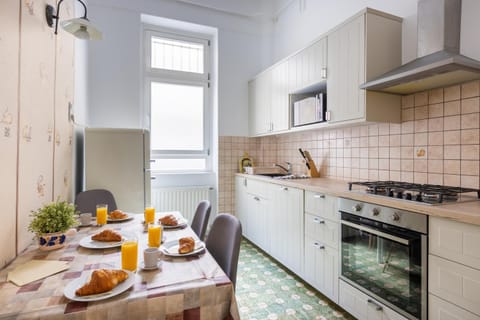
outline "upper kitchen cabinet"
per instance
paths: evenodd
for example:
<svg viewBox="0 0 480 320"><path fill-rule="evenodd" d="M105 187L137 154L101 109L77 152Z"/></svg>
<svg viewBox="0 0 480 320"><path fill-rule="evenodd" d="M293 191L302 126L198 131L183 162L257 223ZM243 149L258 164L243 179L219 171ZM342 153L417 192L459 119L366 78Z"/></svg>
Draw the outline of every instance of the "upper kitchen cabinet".
<svg viewBox="0 0 480 320"><path fill-rule="evenodd" d="M288 130L289 126L288 93L288 69L287 62L284 61L266 70L249 82L249 98L250 130L250 135L254 136L275 133Z"/></svg>
<svg viewBox="0 0 480 320"><path fill-rule="evenodd" d="M327 38L322 38L299 52L288 59L288 77L289 81L288 85L288 93L292 93L308 91L321 83L326 81L327 55Z"/></svg>
<svg viewBox="0 0 480 320"><path fill-rule="evenodd" d="M388 14L367 8L338 27L328 34L328 53L327 106L330 123L342 123L368 121L379 122L401 122L400 97L395 95L362 90L360 85L392 69L401 65L401 41L402 19Z"/></svg>

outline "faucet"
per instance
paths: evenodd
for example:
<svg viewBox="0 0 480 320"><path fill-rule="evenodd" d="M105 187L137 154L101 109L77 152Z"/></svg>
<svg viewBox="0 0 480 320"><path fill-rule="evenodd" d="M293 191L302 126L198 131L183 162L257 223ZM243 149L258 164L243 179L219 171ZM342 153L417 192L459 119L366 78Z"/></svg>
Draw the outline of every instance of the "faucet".
<svg viewBox="0 0 480 320"><path fill-rule="evenodd" d="M279 164L273 164L277 167L278 167L282 168L285 172L286 171L288 175L291 175L292 173L292 166L290 162L286 162L287 166L287 168L286 168L283 166Z"/></svg>

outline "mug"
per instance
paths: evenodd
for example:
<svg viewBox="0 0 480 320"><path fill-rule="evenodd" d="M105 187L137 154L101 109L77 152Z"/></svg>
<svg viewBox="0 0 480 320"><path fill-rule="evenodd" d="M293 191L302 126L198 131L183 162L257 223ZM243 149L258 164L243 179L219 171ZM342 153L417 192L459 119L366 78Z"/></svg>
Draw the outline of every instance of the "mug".
<svg viewBox="0 0 480 320"><path fill-rule="evenodd" d="M80 216L80 222L82 226L87 226L91 224L92 213L81 213Z"/></svg>
<svg viewBox="0 0 480 320"><path fill-rule="evenodd" d="M150 248L146 248L143 253L144 257L144 267L147 268L154 268L157 266L159 254L159 250L157 248L149 247Z"/></svg>

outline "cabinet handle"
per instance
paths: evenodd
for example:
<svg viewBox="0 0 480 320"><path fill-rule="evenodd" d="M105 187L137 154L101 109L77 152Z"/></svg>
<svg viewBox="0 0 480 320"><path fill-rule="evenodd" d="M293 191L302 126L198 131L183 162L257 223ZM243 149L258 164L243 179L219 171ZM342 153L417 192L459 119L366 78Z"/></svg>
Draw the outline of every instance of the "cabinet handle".
<svg viewBox="0 0 480 320"><path fill-rule="evenodd" d="M383 307L373 300L372 299L368 299L367 301L368 303L373 305L374 307L375 305L375 310L378 311L382 311L383 309Z"/></svg>
<svg viewBox="0 0 480 320"><path fill-rule="evenodd" d="M325 195L323 194L315 194L313 197L317 199L321 199L319 198L324 199L325 199Z"/></svg>
<svg viewBox="0 0 480 320"><path fill-rule="evenodd" d="M325 119L326 121L330 121L331 119L331 111L326 111L325 115ZM329 108L333 108L331 107L329 106Z"/></svg>
<svg viewBox="0 0 480 320"><path fill-rule="evenodd" d="M243 183L246 188L247 186L247 180L248 179L244 178L244 183Z"/></svg>
<svg viewBox="0 0 480 320"><path fill-rule="evenodd" d="M324 79L328 78L327 77L327 68L322 68L321 73L321 77Z"/></svg>
<svg viewBox="0 0 480 320"><path fill-rule="evenodd" d="M313 220L315 223L321 224L325 224L325 220L321 219L315 217Z"/></svg>
<svg viewBox="0 0 480 320"><path fill-rule="evenodd" d="M281 187L281 190L286 191L288 191L288 187Z"/></svg>
<svg viewBox="0 0 480 320"><path fill-rule="evenodd" d="M255 199L253 200L260 201L260 198L256 196L252 198Z"/></svg>
<svg viewBox="0 0 480 320"><path fill-rule="evenodd" d="M321 243L316 242L312 244L314 245L313 246L318 249L325 249L325 246L320 244Z"/></svg>

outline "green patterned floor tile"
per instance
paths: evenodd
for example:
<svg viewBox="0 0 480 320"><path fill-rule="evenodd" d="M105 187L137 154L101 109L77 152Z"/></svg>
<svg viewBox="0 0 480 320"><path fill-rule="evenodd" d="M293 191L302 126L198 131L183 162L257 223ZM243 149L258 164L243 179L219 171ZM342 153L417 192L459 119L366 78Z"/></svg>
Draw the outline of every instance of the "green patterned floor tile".
<svg viewBox="0 0 480 320"><path fill-rule="evenodd" d="M348 314L302 280L274 260L247 240L243 240L241 245L237 276L236 293L241 319L249 320L274 319L291 319L346 320L354 319Z"/></svg>

